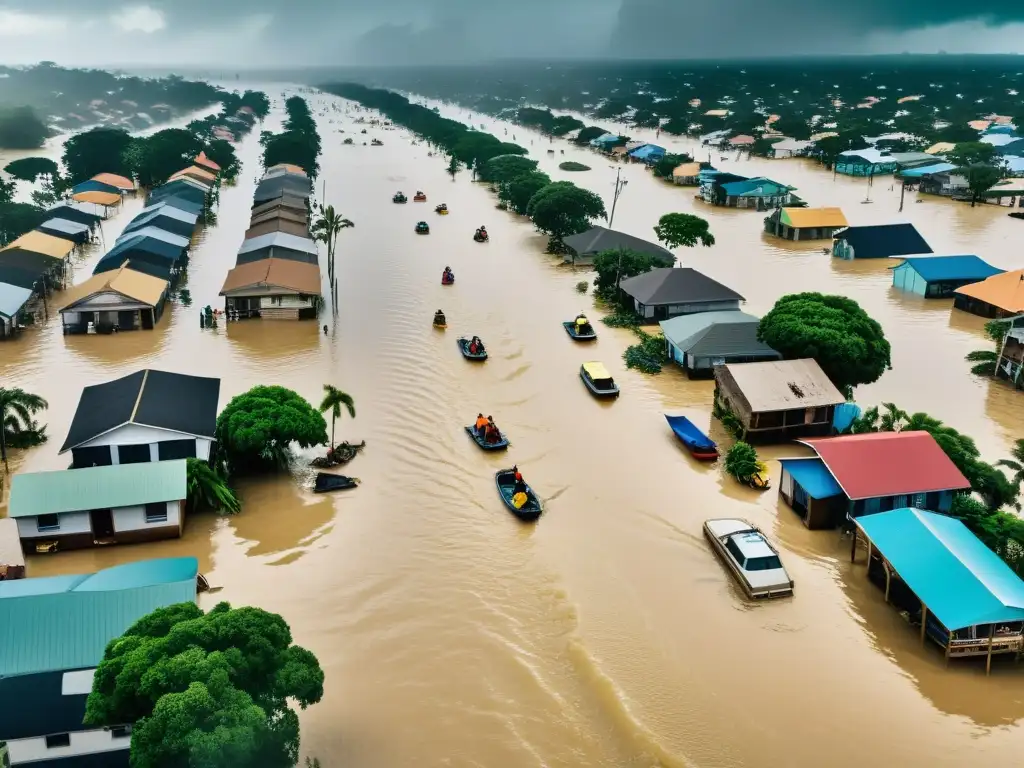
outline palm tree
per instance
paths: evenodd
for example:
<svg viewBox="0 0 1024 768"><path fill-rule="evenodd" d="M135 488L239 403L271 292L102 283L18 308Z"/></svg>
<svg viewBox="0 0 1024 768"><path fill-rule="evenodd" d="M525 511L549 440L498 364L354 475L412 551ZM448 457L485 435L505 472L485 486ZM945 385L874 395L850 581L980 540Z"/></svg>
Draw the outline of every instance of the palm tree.
<svg viewBox="0 0 1024 768"><path fill-rule="evenodd" d="M1011 481L1015 484L1019 491L1024 483L1024 439L1017 439L1011 452L1012 459L1001 459L995 463L999 466L1005 467L1013 471L1013 475ZM1021 510L1021 503L1018 501L1013 504L1017 510Z"/></svg>
<svg viewBox="0 0 1024 768"><path fill-rule="evenodd" d="M219 513L237 514L241 508L241 504L238 498L221 475L206 462L197 458L187 458L187 498L194 511L205 506Z"/></svg>
<svg viewBox="0 0 1024 768"><path fill-rule="evenodd" d="M456 175L460 169L460 164L458 160L453 156L450 159L447 169L447 171L451 176L454 182Z"/></svg>
<svg viewBox="0 0 1024 768"><path fill-rule="evenodd" d="M904 429L910 417L906 412L896 406L892 403L882 403L884 411L880 416L879 431L888 432L898 432Z"/></svg>
<svg viewBox="0 0 1024 768"><path fill-rule="evenodd" d="M320 412L325 412L330 411L332 418L331 441L331 451L333 452L335 441L335 425L336 419L341 417L341 407L344 405L352 419L356 416L353 398L348 394L329 384L325 384L324 387L325 394L319 408Z"/></svg>
<svg viewBox="0 0 1024 768"><path fill-rule="evenodd" d="M27 447L40 444L46 440L45 427L40 427L32 418L36 413L48 407L47 401L41 397L17 388L8 389L0 387L0 458L4 462L5 471L9 472L6 449L8 443L17 447Z"/></svg>
<svg viewBox="0 0 1024 768"><path fill-rule="evenodd" d="M335 282L335 252L337 239L342 229L352 227L354 223L338 214L333 207L320 204L317 209L317 217L312 224L311 231L313 239L324 243L328 249L328 267L329 279L333 289Z"/></svg>

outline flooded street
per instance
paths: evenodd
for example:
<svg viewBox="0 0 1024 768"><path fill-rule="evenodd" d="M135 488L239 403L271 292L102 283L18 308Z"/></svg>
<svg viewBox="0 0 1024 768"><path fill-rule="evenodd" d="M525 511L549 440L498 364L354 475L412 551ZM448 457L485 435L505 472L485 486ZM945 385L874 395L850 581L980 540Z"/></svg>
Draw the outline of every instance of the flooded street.
<svg viewBox="0 0 1024 768"><path fill-rule="evenodd" d="M325 148L316 193L357 225L339 236L338 322L325 313L319 323L248 321L201 330L199 308L224 305L217 295L243 237L259 167L259 127L236 147L244 166L237 185L221 191L217 224L201 234L187 272L192 307L174 304L153 332L64 337L57 317L0 348L0 381L46 397L50 441L16 458L11 471L61 469L70 462L57 454L83 387L148 367L222 378L221 405L256 384L281 384L318 403L326 382L353 395L358 416L338 421L338 439L367 440L367 449L346 469L364 482L349 494L314 496L304 460L291 475L242 482L243 513L235 517L191 516L183 540L31 557L29 575L84 572L127 560L191 553L219 593L201 595L203 608L225 600L282 613L298 642L316 653L327 675L324 701L302 714L302 753L318 756L325 767L410 768L417 766L728 767L1011 764L1019 760L1024 677L1011 664L944 666L940 651L926 646L849 560L849 543L834 532L808 532L773 490L759 496L722 475L720 466L697 465L676 443L661 414L684 413L718 440L724 436L710 416L713 382L690 382L674 367L653 378L626 370L620 354L634 337L599 324L596 345L574 345L559 324L592 304L573 287L591 274L561 266L526 220L495 209L496 198L464 171L452 182L442 160L402 131L355 125L356 107L335 97L307 93ZM1001 459L1024 432L1024 396L971 375L964 354L987 346L981 319L892 291L888 261L843 262L822 254L823 242L792 244L762 235L762 213L709 207L631 164L614 227L648 239L662 213L692 211L708 219L718 242L712 249L679 249L680 260L743 293L749 313L762 314L784 293L812 290L850 295L882 324L892 345L893 371L855 393L860 404L893 401L907 411L926 411L976 439L986 461ZM715 166L790 183L810 205L841 205L852 225L912 220L939 255L975 253L998 267L1017 268L1023 224L999 210L907 196L904 214L890 181L877 180L865 205L866 180L837 179L807 161L717 160ZM797 587L794 600L748 604L700 535L706 517L744 516L775 538ZM593 153L546 137L476 115L471 122L527 147L554 180L571 180L601 194L610 208L616 165ZM500 505L492 472L516 461L548 507L536 528L521 527ZM480 411L491 415L513 443L507 457L485 455L462 432ZM614 404L593 400L576 374L586 359L605 362L623 390ZM455 337L475 334L485 340L491 358L482 367L463 360ZM103 229L108 248L142 203L132 199ZM276 105L262 130L280 129L282 86L263 86ZM97 248L76 264L75 282L84 281L103 251ZM393 205L392 193L428 194L428 204ZM586 174L557 170L566 159L593 166ZM384 140L384 147L341 145L347 137ZM799 446L766 448L766 457L800 455ZM430 327L437 308L447 313L447 332ZM446 264L458 275L454 287L439 285ZM472 232L483 223L491 243L474 244ZM464 110L442 105L444 115L469 121ZM426 238L412 231L421 218L432 226ZM441 201L452 210L446 218L432 212Z"/></svg>

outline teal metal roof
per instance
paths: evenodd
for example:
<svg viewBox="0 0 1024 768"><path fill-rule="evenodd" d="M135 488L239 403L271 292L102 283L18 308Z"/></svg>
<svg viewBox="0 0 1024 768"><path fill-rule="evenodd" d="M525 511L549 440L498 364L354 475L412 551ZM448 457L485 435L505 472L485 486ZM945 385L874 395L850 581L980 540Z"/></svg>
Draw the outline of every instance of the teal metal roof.
<svg viewBox="0 0 1024 768"><path fill-rule="evenodd" d="M118 566L89 575L36 578L0 582L0 677L54 671L95 667L102 658L106 645L139 619L158 608L178 603L196 601L197 558L186 557L144 561Z"/></svg>
<svg viewBox="0 0 1024 768"><path fill-rule="evenodd" d="M1024 621L1024 582L957 519L913 508L906 508L859 517L856 522L910 588L947 629L955 630L980 624Z"/></svg>
<svg viewBox="0 0 1024 768"><path fill-rule="evenodd" d="M843 493L842 489L824 464L820 459L793 459L781 461L782 466L806 492L811 499L825 499L837 496Z"/></svg>
<svg viewBox="0 0 1024 768"><path fill-rule="evenodd" d="M185 499L186 495L186 459L94 467L45 472L17 474L12 480L9 510L9 517L21 517L97 509L109 509Z"/></svg>

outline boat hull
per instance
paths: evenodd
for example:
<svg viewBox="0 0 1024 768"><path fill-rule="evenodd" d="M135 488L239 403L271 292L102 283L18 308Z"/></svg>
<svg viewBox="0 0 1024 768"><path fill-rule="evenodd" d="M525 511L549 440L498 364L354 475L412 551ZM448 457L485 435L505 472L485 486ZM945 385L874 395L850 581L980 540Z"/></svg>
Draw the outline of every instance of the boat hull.
<svg viewBox="0 0 1024 768"><path fill-rule="evenodd" d="M358 486L358 481L354 478L336 474L322 473L317 473L313 490L314 493L323 493L354 488Z"/></svg>
<svg viewBox="0 0 1024 768"><path fill-rule="evenodd" d="M621 392L616 384L613 389L599 389L580 371L580 378L592 395L598 398L607 399L617 398Z"/></svg>
<svg viewBox="0 0 1024 768"><path fill-rule="evenodd" d="M720 457L716 444L712 441L690 421L684 417L670 416L666 414L665 417L670 427L677 438L687 449L694 458L703 461L715 461Z"/></svg>
<svg viewBox="0 0 1024 768"><path fill-rule="evenodd" d="M469 352L470 339L461 338L456 341L463 356L468 360L474 362L482 362L487 360L488 355L486 351L475 354Z"/></svg>
<svg viewBox="0 0 1024 768"><path fill-rule="evenodd" d="M507 509L516 517L523 522L535 522L541 515L544 507L532 489L527 485L528 502L520 509L516 509L512 501L514 482L514 473L509 470L499 470L495 475L496 486L500 496Z"/></svg>
<svg viewBox="0 0 1024 768"><path fill-rule="evenodd" d="M480 437L472 426L466 426L465 430L471 437L476 444L483 450L489 452L493 452L506 450L509 446L509 442L506 436L502 434L500 442L494 443L487 443L484 438Z"/></svg>
<svg viewBox="0 0 1024 768"><path fill-rule="evenodd" d="M589 334L579 334L576 332L575 325L572 321L565 321L562 324L567 333L573 340L582 342L585 341L592 341L597 339L597 334L593 331Z"/></svg>

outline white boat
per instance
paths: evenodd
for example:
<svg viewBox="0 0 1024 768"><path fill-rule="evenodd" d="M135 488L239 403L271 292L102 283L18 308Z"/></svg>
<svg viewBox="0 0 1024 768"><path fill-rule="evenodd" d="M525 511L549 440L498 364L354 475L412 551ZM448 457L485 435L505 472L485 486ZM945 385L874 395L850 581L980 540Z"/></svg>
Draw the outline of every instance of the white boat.
<svg viewBox="0 0 1024 768"><path fill-rule="evenodd" d="M783 566L779 554L761 531L746 520L724 518L707 520L703 527L704 533L715 551L740 583L748 597L755 599L792 596L794 583Z"/></svg>

